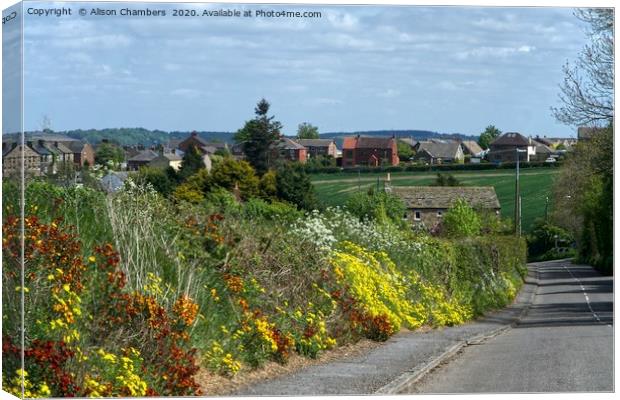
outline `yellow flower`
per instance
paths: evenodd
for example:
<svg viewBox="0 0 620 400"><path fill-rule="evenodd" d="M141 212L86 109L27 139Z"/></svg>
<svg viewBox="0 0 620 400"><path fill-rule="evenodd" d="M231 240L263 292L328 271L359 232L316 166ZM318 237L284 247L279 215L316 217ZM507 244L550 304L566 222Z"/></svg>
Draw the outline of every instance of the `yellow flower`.
<svg viewBox="0 0 620 400"><path fill-rule="evenodd" d="M92 263L94 263L96 261L96 257L91 255L91 256L88 257L88 261Z"/></svg>

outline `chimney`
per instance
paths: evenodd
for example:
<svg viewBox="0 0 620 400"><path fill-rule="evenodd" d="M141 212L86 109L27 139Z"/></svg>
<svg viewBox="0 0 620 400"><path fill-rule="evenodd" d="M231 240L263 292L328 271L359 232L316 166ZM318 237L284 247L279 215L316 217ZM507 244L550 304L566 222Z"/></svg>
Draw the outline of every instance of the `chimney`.
<svg viewBox="0 0 620 400"><path fill-rule="evenodd" d="M191 134L192 137L194 137L198 136L198 133L196 131L192 131Z"/></svg>

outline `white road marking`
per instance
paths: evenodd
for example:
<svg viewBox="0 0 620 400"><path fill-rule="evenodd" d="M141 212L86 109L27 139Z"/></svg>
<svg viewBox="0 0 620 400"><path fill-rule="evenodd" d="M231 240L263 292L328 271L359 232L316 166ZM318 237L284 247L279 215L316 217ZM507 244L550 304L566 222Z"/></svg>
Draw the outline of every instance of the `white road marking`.
<svg viewBox="0 0 620 400"><path fill-rule="evenodd" d="M590 311L593 315L597 322L602 323L598 315L592 308L589 299L588 295L583 285L579 279L575 277L573 273L565 266L567 265L562 265L562 266L571 276L579 285L583 293L588 307ZM607 324L606 325L611 328L612 326L613 325Z"/></svg>

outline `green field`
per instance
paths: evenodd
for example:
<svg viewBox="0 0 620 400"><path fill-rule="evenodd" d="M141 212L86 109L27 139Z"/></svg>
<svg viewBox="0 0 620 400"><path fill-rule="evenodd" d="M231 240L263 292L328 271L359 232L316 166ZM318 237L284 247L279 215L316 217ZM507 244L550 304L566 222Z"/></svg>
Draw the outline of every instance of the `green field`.
<svg viewBox="0 0 620 400"><path fill-rule="evenodd" d="M551 199L552 183L560 170L552 168L521 169L522 223L524 231L528 231L532 226L536 218L544 217L547 195ZM325 204L329 206L343 205L350 195L360 190L366 191L371 187L377 187L379 178L379 187L383 187L383 181L387 174L363 174L359 175L352 173L339 173L337 174L318 174L310 176L315 187L318 197ZM484 170L482 171L459 171L451 172L461 183L467 186L493 186L500 202L502 218L514 218L514 208L515 170ZM436 173L426 172L397 172L391 174L392 186L422 186L432 184L436 178Z"/></svg>

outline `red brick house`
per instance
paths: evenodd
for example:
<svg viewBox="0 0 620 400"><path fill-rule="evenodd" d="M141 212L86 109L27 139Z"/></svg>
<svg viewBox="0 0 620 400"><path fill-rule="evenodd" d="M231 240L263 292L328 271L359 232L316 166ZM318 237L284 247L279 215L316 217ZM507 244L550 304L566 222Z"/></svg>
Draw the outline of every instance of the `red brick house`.
<svg viewBox="0 0 620 400"><path fill-rule="evenodd" d="M290 161L297 161L304 164L307 160L307 148L300 144L287 137L281 136L279 140L274 143L270 146L272 155L273 158L277 158L284 159Z"/></svg>
<svg viewBox="0 0 620 400"><path fill-rule="evenodd" d="M390 137L364 137L357 135L358 136L344 138L342 154L342 165L345 169L357 166L368 166L372 167L383 166L395 166L399 164L399 160L397 148L397 142L394 136Z"/></svg>

